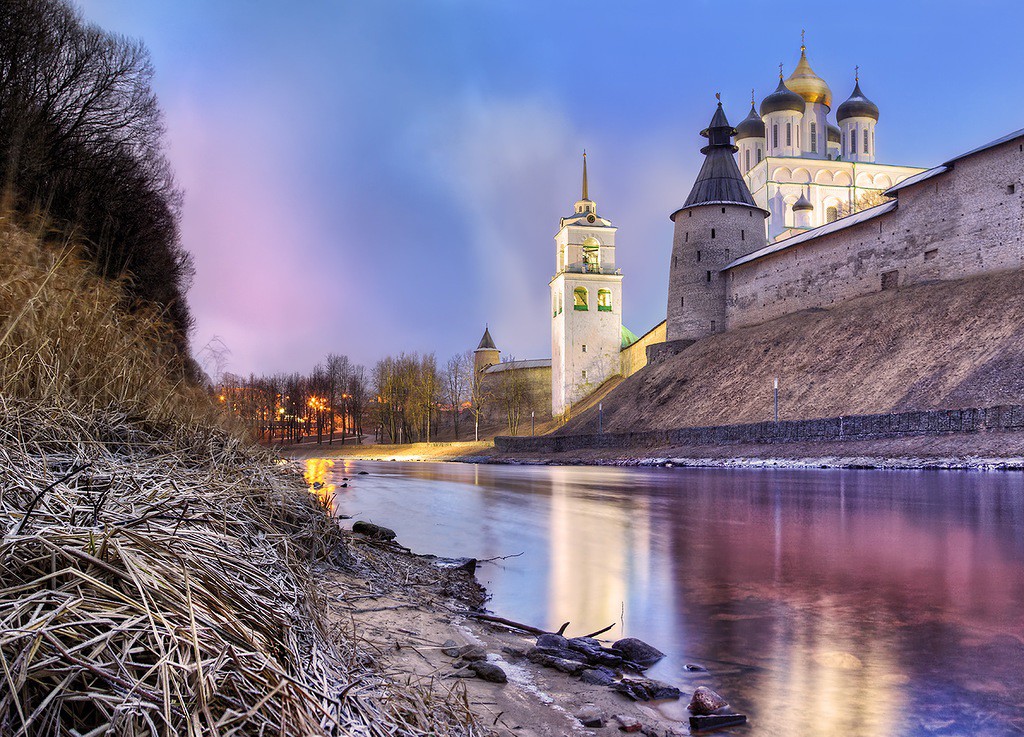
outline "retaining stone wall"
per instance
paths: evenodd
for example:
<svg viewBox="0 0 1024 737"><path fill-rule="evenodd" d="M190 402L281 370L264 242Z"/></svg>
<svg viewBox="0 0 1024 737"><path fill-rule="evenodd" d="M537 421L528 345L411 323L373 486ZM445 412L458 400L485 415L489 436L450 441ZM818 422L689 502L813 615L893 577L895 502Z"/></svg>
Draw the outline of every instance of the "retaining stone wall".
<svg viewBox="0 0 1024 737"><path fill-rule="evenodd" d="M807 442L832 442L997 431L1024 431L1024 406L1010 405L974 409L917 411L911 412L733 425L615 433L524 437L497 437L494 444L499 451L509 453L557 453L576 450L607 449L636 449L675 446L725 445L736 444Z"/></svg>

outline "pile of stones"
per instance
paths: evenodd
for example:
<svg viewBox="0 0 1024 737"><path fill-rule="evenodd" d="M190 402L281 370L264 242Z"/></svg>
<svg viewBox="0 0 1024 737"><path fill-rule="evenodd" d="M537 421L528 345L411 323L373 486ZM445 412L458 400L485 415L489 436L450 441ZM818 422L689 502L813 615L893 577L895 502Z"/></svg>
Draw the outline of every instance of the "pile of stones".
<svg viewBox="0 0 1024 737"><path fill-rule="evenodd" d="M487 653L485 649L477 645L470 645L458 646L454 640L447 640L442 647L442 653L456 660L454 676L459 677L475 677L494 683L507 683L507 675L501 667L487 660Z"/></svg>
<svg viewBox="0 0 1024 737"><path fill-rule="evenodd" d="M679 689L668 684L640 676L646 669L664 657L664 653L637 638L627 638L616 641L611 647L605 647L596 639L589 637L568 638L557 634L542 634L537 639L536 645L525 654L531 662L578 677L585 683L606 686L625 695L635 701L667 700L680 698L681 693ZM637 675L625 675L626 671Z"/></svg>

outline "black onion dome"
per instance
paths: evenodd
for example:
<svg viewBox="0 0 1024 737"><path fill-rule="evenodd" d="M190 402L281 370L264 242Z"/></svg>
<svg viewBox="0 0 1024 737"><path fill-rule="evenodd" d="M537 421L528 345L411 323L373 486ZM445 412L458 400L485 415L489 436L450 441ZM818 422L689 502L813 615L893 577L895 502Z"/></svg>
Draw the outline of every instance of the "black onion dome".
<svg viewBox="0 0 1024 737"><path fill-rule="evenodd" d="M827 139L829 143L841 143L841 129L837 126L831 123L827 123Z"/></svg>
<svg viewBox="0 0 1024 737"><path fill-rule="evenodd" d="M765 127L762 119L755 109L752 102L750 112L747 117L740 122L736 127L736 131L735 138L737 141L750 138L765 138Z"/></svg>
<svg viewBox="0 0 1024 737"><path fill-rule="evenodd" d="M749 189L742 177L734 156L737 149L731 140L735 130L728 122L720 101L711 123L701 134L708 139L708 144L700 150L706 157L688 198L681 209L708 204L734 204L756 207Z"/></svg>
<svg viewBox="0 0 1024 737"><path fill-rule="evenodd" d="M853 92L849 98L838 107L837 114L837 120L842 121L849 118L858 117L866 117L877 121L879 117L879 108L863 94L859 86L859 81L857 81Z"/></svg>
<svg viewBox="0 0 1024 737"><path fill-rule="evenodd" d="M789 89L781 78L777 89L763 100L760 107L760 115L763 117L776 112L790 111L804 113L806 105L804 98Z"/></svg>
<svg viewBox="0 0 1024 737"><path fill-rule="evenodd" d="M814 209L812 203L807 198L805 194L801 194L798 200L794 204L792 208L794 212L803 211L810 211Z"/></svg>

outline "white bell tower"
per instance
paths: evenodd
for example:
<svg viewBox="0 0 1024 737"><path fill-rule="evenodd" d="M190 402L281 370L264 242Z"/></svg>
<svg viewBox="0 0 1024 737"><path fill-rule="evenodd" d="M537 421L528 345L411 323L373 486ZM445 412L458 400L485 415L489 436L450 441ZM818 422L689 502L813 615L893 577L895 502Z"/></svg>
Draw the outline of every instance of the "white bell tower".
<svg viewBox="0 0 1024 737"><path fill-rule="evenodd" d="M622 312L621 289L622 276L615 264L615 236L617 229L610 221L597 215L596 203L589 199L586 155L584 151L583 165L582 198L575 203L573 215L562 219L556 237L556 272L550 282L552 321L552 415L556 418L563 417L573 404L583 399L611 377L621 373Z"/></svg>

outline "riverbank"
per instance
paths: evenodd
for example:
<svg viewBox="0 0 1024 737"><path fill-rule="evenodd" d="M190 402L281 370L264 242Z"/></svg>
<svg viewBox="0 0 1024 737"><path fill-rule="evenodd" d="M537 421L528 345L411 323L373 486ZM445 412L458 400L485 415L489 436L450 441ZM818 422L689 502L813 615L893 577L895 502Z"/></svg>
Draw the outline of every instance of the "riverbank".
<svg viewBox="0 0 1024 737"><path fill-rule="evenodd" d="M992 432L967 435L915 437L857 441L735 444L714 446L668 446L653 448L585 449L556 453L492 453L482 463L528 463L562 465L646 466L669 465L685 467L734 468L838 468L1001 470L1024 470L1024 433L1007 432L1001 433Z"/></svg>
<svg viewBox="0 0 1024 737"><path fill-rule="evenodd" d="M300 460L319 458L372 461L442 461L484 462L495 453L493 440L484 440L478 442L470 441L400 444L357 444L350 442L343 445L337 442L332 444L309 442L280 446L274 449L285 457Z"/></svg>
<svg viewBox="0 0 1024 737"><path fill-rule="evenodd" d="M766 443L638 448L577 450L558 453L521 452L505 453L496 450L492 441L394 445L333 445L299 444L280 449L284 456L298 460L313 458L374 461L439 461L473 463L569 465L635 466L670 465L687 467L786 468L836 468L1008 470L1024 470L1024 433L990 433L964 435L896 438L892 439L830 442Z"/></svg>
<svg viewBox="0 0 1024 737"><path fill-rule="evenodd" d="M557 668L541 666L527 655L537 644L536 636L512 627L475 619L472 611L483 602L484 593L467 569L449 567L447 561L416 555L394 543L353 534L348 543L358 564L355 568L325 570L323 580L331 627L358 632L360 638L373 643L374 659L386 672L401 674L401 682L427 688L437 700L462 702L481 726L497 737L561 737L572 735L617 734L622 724L653 737L677 737L688 733L686 704L692 684L685 684L681 700L642 703L633 701L600 683L589 683ZM604 727L585 727L577 716L586 713L599 715ZM494 667L488 677L477 676L480 661ZM693 682L698 685L709 681L707 672L695 672ZM495 671L503 674L504 682L489 681ZM574 634L571 623L566 636Z"/></svg>
<svg viewBox="0 0 1024 737"><path fill-rule="evenodd" d="M375 656L381 647L359 629L333 624L321 580L327 571L357 570L363 559L353 553L343 532L293 470L228 434L211 428L138 420L112 409L83 411L7 398L0 405L0 572L0 662L6 663L0 694L0 730L44 735L117 733L350 734L484 735L487 731L459 698L438 698L428 682L412 682Z"/></svg>

